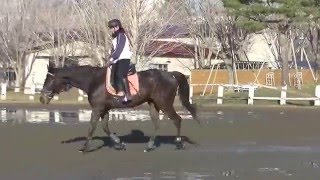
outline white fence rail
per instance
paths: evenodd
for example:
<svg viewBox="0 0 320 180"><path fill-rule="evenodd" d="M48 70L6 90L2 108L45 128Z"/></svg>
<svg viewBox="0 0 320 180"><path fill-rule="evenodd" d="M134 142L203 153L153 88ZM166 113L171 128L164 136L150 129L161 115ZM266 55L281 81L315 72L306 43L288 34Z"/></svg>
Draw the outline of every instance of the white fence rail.
<svg viewBox="0 0 320 180"><path fill-rule="evenodd" d="M314 106L320 106L320 85L317 85L315 89L315 96L311 97L287 97L287 86L283 86L281 89L280 97L269 97L255 96L255 91L258 87L259 86L251 85L243 85L245 86L234 85L235 88L239 90L239 86L241 90L249 91L248 92L248 105L252 105L254 104L254 100L275 100L280 101L280 105L286 105L287 100L288 101L314 101ZM233 85L216 85L218 86L217 99L217 104L223 104L224 95L224 91L225 87L229 87ZM203 84L192 84L190 87L190 102L192 102L193 96L193 86L203 86Z"/></svg>
<svg viewBox="0 0 320 180"><path fill-rule="evenodd" d="M315 96L313 97L287 97L287 86L282 86L281 91L280 97L265 97L255 96L255 90L259 87L255 85L240 85L218 84L212 84L208 86L218 86L217 99L217 104L223 104L224 95L224 91L225 87L229 87L233 86L236 90L241 91L248 91L248 105L252 105L254 104L254 100L275 100L280 101L280 105L285 105L287 100L288 101L314 101L314 106L320 106L320 85L317 85L315 89ZM7 92L7 84L5 83L1 83L1 100L6 100ZM34 97L36 93L35 90L35 85L32 85L30 89L29 100L31 101L35 101ZM190 92L189 99L192 104L193 98L193 87L196 86L202 86L206 84L191 84L190 87ZM85 96L86 97L88 96L81 90L77 91L79 92L78 101L83 101ZM54 96L54 100L58 100L59 98L58 96Z"/></svg>
<svg viewBox="0 0 320 180"><path fill-rule="evenodd" d="M254 96L254 88L252 87L249 88L248 99L248 103L249 105L253 105L253 101L256 100L278 100L280 101L280 105L286 105L286 101L314 101L314 106L319 106L320 104L320 85L317 85L315 89L315 96L313 97L287 97L287 86L283 86L281 89L281 92L280 97L260 97Z"/></svg>

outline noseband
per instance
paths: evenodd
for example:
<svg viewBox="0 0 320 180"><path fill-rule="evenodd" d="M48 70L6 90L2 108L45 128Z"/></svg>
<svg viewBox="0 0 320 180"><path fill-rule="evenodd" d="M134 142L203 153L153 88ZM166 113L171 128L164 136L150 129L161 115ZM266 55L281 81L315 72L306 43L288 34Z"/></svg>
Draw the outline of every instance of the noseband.
<svg viewBox="0 0 320 180"><path fill-rule="evenodd" d="M51 91L44 89L42 91L44 96L51 99L51 97L52 99L54 95L53 95L52 91ZM54 74L53 74L49 72L48 73L46 73L54 78ZM51 83L55 80L53 79L52 79L49 84L53 84Z"/></svg>
<svg viewBox="0 0 320 180"><path fill-rule="evenodd" d="M43 91L43 95L47 97L48 98L52 98L54 95L55 94L51 91L45 89L41 90ZM49 72L47 74L53 77L53 78L50 82L49 84L51 85L55 79L55 75ZM73 86L72 85L68 83L67 85L67 89L69 89ZM63 89L61 89L61 91L59 93L63 92Z"/></svg>

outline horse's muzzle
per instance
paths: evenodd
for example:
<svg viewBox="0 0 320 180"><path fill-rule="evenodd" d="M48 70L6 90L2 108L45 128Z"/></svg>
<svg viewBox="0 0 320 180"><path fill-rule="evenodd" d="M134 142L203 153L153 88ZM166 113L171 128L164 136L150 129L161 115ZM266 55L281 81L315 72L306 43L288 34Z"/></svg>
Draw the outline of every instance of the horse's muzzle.
<svg viewBox="0 0 320 180"><path fill-rule="evenodd" d="M41 93L40 98L39 99L42 104L49 104L51 100L53 97L53 96L45 94L46 93Z"/></svg>

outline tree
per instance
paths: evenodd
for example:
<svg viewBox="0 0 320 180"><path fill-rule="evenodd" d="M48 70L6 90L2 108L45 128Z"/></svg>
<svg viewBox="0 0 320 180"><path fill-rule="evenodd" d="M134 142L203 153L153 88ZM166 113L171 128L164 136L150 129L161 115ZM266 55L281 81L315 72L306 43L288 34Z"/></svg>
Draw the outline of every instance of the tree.
<svg viewBox="0 0 320 180"><path fill-rule="evenodd" d="M132 61L138 65L138 67L142 67L146 65L153 53L150 53L149 57L144 57L145 52L152 41L156 40L171 24L173 19L179 10L179 8L174 10L174 7L166 6L166 3L159 0L123 0L119 1L115 0L122 11L117 11L113 12L118 18L122 19L125 26L128 32L130 41L131 40L133 55ZM159 47L153 50L157 51L162 48ZM117 8L114 9L117 10Z"/></svg>
<svg viewBox="0 0 320 180"><path fill-rule="evenodd" d="M264 29L269 28L276 30L277 32L280 49L281 53L278 60L282 62L282 85L289 84L288 73L289 73L288 62L291 57L290 42L290 31L293 25L300 22L305 21L315 21L319 19L320 15L320 0L251 0L222 0L225 6L229 11L237 20L237 25L248 30L252 32L256 32Z"/></svg>
<svg viewBox="0 0 320 180"><path fill-rule="evenodd" d="M65 62L68 56L73 56L76 52L78 50L77 47L73 47L73 43L81 39L81 35L79 29L79 18L72 7L72 4L62 2L58 4L54 1L51 5L48 1L44 6L48 9L45 11L40 11L41 15L38 19L38 25L43 27L43 31L39 32L39 46L41 46L41 49L51 49L48 52L53 59L49 59L54 63L56 67L61 67L65 65Z"/></svg>
<svg viewBox="0 0 320 180"><path fill-rule="evenodd" d="M11 1L7 0L9 1L2 2L2 7L0 12L3 16L0 22L0 51L2 64L12 67L16 75L16 87L23 87L26 79L25 74L25 58L27 54L37 43L38 37L36 32L39 30L37 24L38 13L37 2L30 0ZM17 88L16 91L20 91Z"/></svg>
<svg viewBox="0 0 320 180"><path fill-rule="evenodd" d="M145 53L147 46L163 32L166 26L170 24L171 17L168 15L167 10L163 9L160 14L160 10L163 4L161 2L148 0L115 0L85 1L83 0L74 5L81 18L82 25L82 30L87 37L87 41L91 42L100 46L104 47L105 57L108 57L108 50L110 49L111 39L109 35L110 33L107 27L107 23L109 19L117 18L121 20L130 40L133 52L132 62L138 64L138 67L145 63L141 61L149 60L148 58L144 59L143 56Z"/></svg>
<svg viewBox="0 0 320 180"><path fill-rule="evenodd" d="M196 54L195 58L199 65L201 66L211 61L212 55L213 53L218 54L219 52L219 59L222 59L226 65L229 75L229 83L234 85L235 81L235 62L242 59L241 54L243 51L245 40L248 34L247 31L236 26L236 22L235 18L227 14L222 6L215 1L209 0L204 0L198 2L194 0L181 0L179 5L184 5L185 9L185 16L188 17L185 25L187 26L195 42L196 46ZM205 58L202 54L205 49L209 49L209 52Z"/></svg>
<svg viewBox="0 0 320 180"><path fill-rule="evenodd" d="M214 17L211 13L215 11L215 6L208 0L204 1L200 4L193 0L181 0L176 2L176 6L182 6L183 8L178 17L187 17L183 24L184 27L188 29L191 38L193 42L195 51L194 58L194 68L199 69L207 67L210 67L213 54L218 52L217 47L218 43L215 37L214 29L213 23L215 23Z"/></svg>
<svg viewBox="0 0 320 180"><path fill-rule="evenodd" d="M308 48L309 50L309 54L311 54L312 60L313 58L316 65L315 70L318 70L319 63L320 57L320 23L319 21L317 22L309 22L307 26L305 26L304 37L306 37L307 41L309 42L308 44L310 48Z"/></svg>

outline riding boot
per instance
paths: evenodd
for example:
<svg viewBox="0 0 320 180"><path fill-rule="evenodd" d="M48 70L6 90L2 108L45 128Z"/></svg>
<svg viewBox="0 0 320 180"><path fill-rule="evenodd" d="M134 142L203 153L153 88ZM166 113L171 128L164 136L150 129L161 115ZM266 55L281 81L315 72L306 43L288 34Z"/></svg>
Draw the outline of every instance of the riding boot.
<svg viewBox="0 0 320 180"><path fill-rule="evenodd" d="M117 94L123 91L123 86L121 80L122 79L120 79L116 77L115 76L114 82L115 80L115 87L114 85Z"/></svg>
<svg viewBox="0 0 320 180"><path fill-rule="evenodd" d="M110 82L111 86L114 86L112 87L117 88L115 87L116 85L116 81L115 77L116 79L115 72L115 66L111 66Z"/></svg>
<svg viewBox="0 0 320 180"><path fill-rule="evenodd" d="M123 100L124 102L128 102L132 100L132 97L130 92L129 83L127 78L123 78L122 80L125 94L125 96Z"/></svg>

